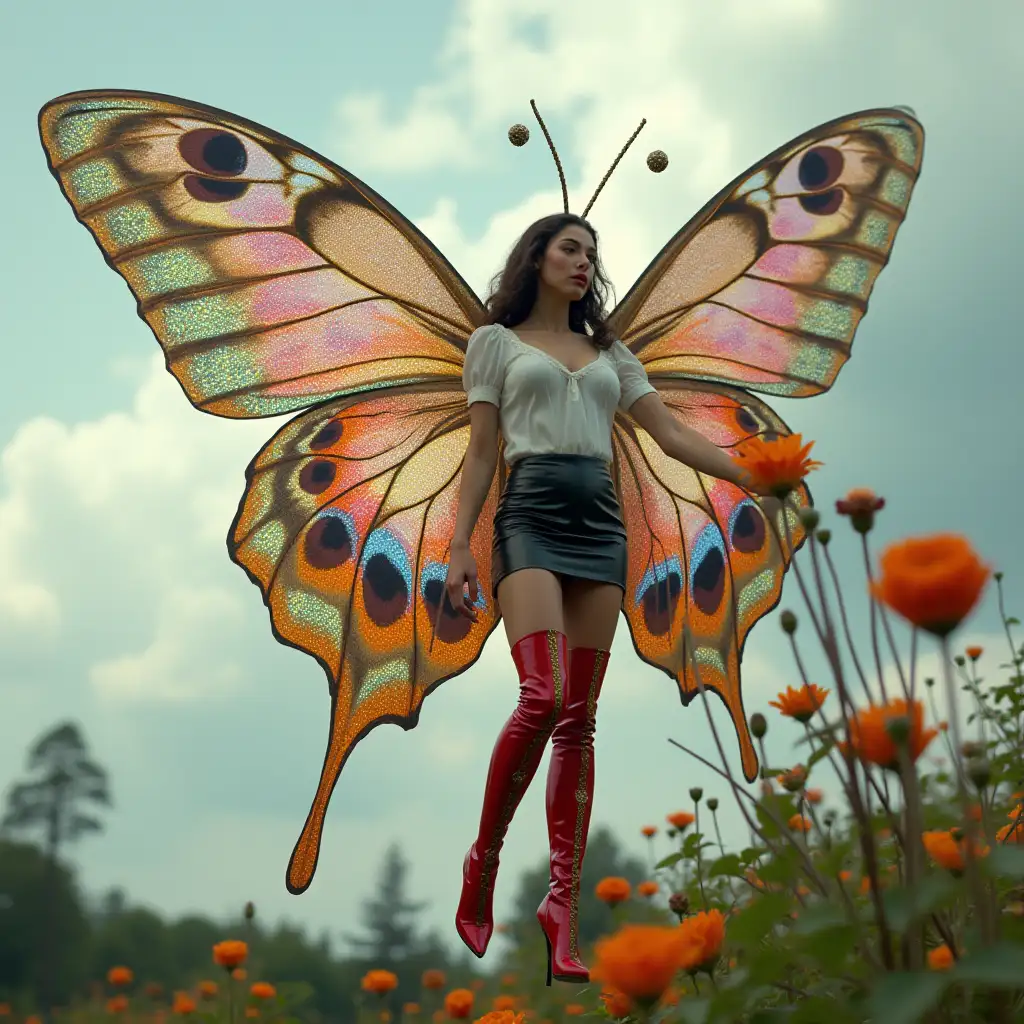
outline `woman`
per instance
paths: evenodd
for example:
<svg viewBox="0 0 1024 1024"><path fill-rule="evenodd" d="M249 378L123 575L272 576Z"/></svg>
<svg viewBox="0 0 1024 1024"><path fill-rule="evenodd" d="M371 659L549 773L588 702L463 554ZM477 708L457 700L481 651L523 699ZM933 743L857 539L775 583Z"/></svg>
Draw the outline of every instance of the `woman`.
<svg viewBox="0 0 1024 1024"><path fill-rule="evenodd" d="M596 232L582 217L560 213L533 223L514 247L487 303L492 321L470 337L463 377L470 409L471 439L464 466L447 586L452 606L473 619L478 573L470 549L470 537L495 473L500 429L510 470L494 523L492 580L521 687L518 705L500 733L491 758L477 837L465 859L462 893L456 917L456 931L476 956L483 956L493 930L492 899L500 849L515 810L537 770L548 738L553 742L546 792L551 884L537 915L548 944L548 979L586 983L590 976L577 951L579 883L590 819L594 780L593 742L596 706L624 593L627 567L626 534L610 472L612 424L616 408L627 411L671 456L712 475L740 483L742 474L727 455L699 434L680 426L663 404L638 360L611 334L603 319L607 283L598 261Z"/></svg>

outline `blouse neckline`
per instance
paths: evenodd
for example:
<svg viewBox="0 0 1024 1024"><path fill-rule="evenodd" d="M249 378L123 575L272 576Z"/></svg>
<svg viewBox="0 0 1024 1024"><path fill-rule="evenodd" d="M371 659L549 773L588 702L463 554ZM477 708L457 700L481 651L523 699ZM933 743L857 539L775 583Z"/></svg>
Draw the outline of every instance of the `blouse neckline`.
<svg viewBox="0 0 1024 1024"><path fill-rule="evenodd" d="M589 370L600 361L604 350L598 350L595 358L576 370L571 370L560 360L538 346L526 342L518 336L515 331L503 325L499 325L521 346L534 352L545 358L559 368L566 374L573 378L580 376Z"/></svg>

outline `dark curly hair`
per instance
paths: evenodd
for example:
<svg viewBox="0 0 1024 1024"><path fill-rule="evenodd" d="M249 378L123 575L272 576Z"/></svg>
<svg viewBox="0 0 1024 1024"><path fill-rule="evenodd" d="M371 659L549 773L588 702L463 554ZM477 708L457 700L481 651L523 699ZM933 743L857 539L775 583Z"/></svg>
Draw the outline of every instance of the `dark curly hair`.
<svg viewBox="0 0 1024 1024"><path fill-rule="evenodd" d="M591 234L597 246L598 234L587 220L572 213L560 213L544 217L530 225L516 243L508 256L505 267L492 280L486 304L489 314L489 322L512 328L527 319L537 299L539 273L537 269L551 240L570 224L582 227ZM599 257L595 257L593 282L582 298L569 304L569 327L575 332L589 334L591 342L599 349L608 349L615 339L607 324L605 306L610 283L604 275Z"/></svg>

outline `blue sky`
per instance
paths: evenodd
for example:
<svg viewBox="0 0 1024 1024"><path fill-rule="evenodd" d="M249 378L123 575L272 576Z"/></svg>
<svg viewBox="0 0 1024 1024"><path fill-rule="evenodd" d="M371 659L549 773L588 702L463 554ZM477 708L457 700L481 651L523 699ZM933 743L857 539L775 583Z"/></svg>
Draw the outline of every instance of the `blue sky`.
<svg viewBox="0 0 1024 1024"><path fill-rule="evenodd" d="M76 853L88 889L123 883L134 897L174 913L196 908L218 913L255 898L265 913L319 928L346 929L389 840L415 845L412 885L432 899L430 918L449 934L462 856L473 834L490 743L513 702L515 678L499 630L476 667L431 696L416 731L378 730L352 757L333 800L318 878L306 897L287 896L282 874L319 774L329 703L319 667L273 641L259 595L223 550L248 460L277 424L220 421L194 412L168 374L123 282L107 268L47 172L34 121L40 104L64 91L103 86L161 91L227 108L305 142L363 178L421 226L479 291L527 222L560 206L556 176L539 138L517 151L504 138L535 97L557 140L578 207L642 116L649 123L593 210L607 264L620 297L669 236L729 179L782 142L821 121L871 105L910 104L928 130L924 171L906 222L837 386L821 399L773 403L826 464L811 482L824 511L851 486L870 485L888 498L878 540L940 530L964 531L1006 573L1011 609L1022 609L1019 300L1022 10L1008 0L978 6L966 21L960 4L807 0L637 3L521 0L302 5L180 3L171 8L105 1L88 8L45 2L5 11L0 51L6 228L0 239L4 317L0 442L0 786L16 776L29 740L60 716L77 717L113 777L116 802L108 833ZM596 817L635 837L640 826L684 805L691 784L725 796L722 785L665 743L667 735L711 751L704 710L681 710L669 682L636 660L621 629L600 711ZM749 711L796 679L773 615L756 628L746 652ZM501 912L518 869L544 855L542 786L535 786L514 823L497 898ZM864 621L857 548L840 525L836 549L858 623ZM997 645L992 594L961 639ZM656 147L669 153L669 170L651 176L641 156ZM793 736L775 731L779 762ZM782 603L800 608L791 580Z"/></svg>

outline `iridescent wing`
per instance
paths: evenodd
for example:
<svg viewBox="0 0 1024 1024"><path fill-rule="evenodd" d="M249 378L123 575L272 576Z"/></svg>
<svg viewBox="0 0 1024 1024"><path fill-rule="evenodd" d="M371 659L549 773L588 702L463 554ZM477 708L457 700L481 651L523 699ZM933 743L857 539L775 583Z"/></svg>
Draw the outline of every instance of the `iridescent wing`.
<svg viewBox="0 0 1024 1024"><path fill-rule="evenodd" d="M312 407L279 430L247 470L247 486L228 540L230 555L262 590L276 638L316 657L328 676L332 701L330 734L320 785L288 870L288 887L300 893L313 879L326 805L345 761L358 740L382 721L413 728L427 692L473 663L497 620L489 579L490 528L504 469L498 472L473 540L482 584L476 625L454 613L443 591L469 424L461 374L467 338L486 318L479 300L426 238L365 184L311 151L263 127L222 111L177 99L131 92L79 93L50 102L40 113L40 131L52 170L76 213L137 297L138 309L163 346L169 368L198 409L229 417L257 417Z"/></svg>
<svg viewBox="0 0 1024 1024"><path fill-rule="evenodd" d="M733 181L666 245L612 314L612 328L639 358L673 415L728 450L754 434L767 437L789 433L781 418L746 389L796 398L827 391L845 362L875 280L887 261L921 167L924 130L909 112L896 108L863 112L822 125L786 145ZM791 498L787 529L781 510L730 485L672 462L629 417L616 417L615 456L630 545L630 580L623 604L639 655L675 677L685 704L697 693L696 666L705 687L723 697L739 735L745 777L756 778L757 762L743 710L740 658L748 630L779 601L785 567L804 537L795 509L811 500L806 488Z"/></svg>
<svg viewBox="0 0 1024 1024"><path fill-rule="evenodd" d="M124 91L76 92L49 102L39 114L40 134L52 171L80 221L88 227L111 266L124 277L137 299L139 312L163 346L168 366L194 406L227 417L257 417L283 413L362 388L417 381L459 379L467 337L485 320L482 304L440 253L399 212L358 179L307 148L254 123L220 110L171 97Z"/></svg>
<svg viewBox="0 0 1024 1024"><path fill-rule="evenodd" d="M749 781L756 777L758 761L749 733L743 702L740 667L743 646L752 625L779 602L785 568L805 535L796 511L811 500L806 487L790 497L785 515L777 502L755 498L728 482L699 473L665 455L651 436L629 417L618 414L614 431L615 476L628 533L629 565L623 606L636 650L644 660L676 678L684 705L700 691L696 670L705 689L718 694L730 712L739 740L744 774ZM672 380L658 386L663 401L676 418L727 450L754 435L769 437L790 433L780 418L763 402L735 387Z"/></svg>
<svg viewBox="0 0 1024 1024"><path fill-rule="evenodd" d="M302 892L312 881L328 799L349 754L361 737L383 721L414 727L425 695L440 682L471 665L498 619L489 573L490 524L495 513L501 473L494 478L472 545L480 570L477 623L455 614L444 589L457 505L460 473L469 438L469 416L462 385L394 387L371 396L352 396L323 404L288 423L267 445L247 470L248 487L229 537L230 554L262 589L279 640L315 655L332 681L332 724L322 775L310 813L289 865L286 884L292 892Z"/></svg>
<svg viewBox="0 0 1024 1024"><path fill-rule="evenodd" d="M728 185L665 246L611 315L614 331L642 361L651 377L681 376L737 384L769 394L800 398L828 390L848 357L854 333L865 312L870 291L888 258L920 170L923 153L923 128L910 113L897 108L864 112L824 124L786 145Z"/></svg>

